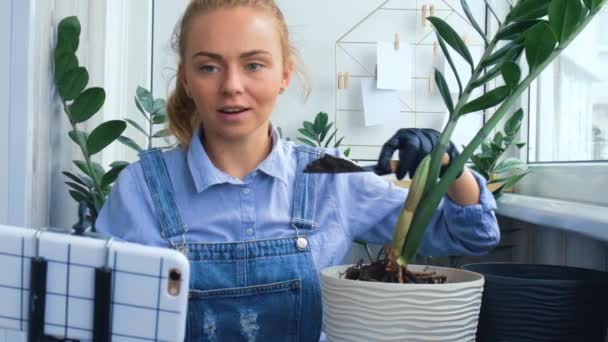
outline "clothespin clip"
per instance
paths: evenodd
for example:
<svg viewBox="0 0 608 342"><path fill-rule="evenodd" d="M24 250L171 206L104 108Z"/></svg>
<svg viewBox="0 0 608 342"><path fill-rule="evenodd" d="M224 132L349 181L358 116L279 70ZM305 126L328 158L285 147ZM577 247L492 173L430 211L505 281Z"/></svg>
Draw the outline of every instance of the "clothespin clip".
<svg viewBox="0 0 608 342"><path fill-rule="evenodd" d="M431 72L429 79L429 92L431 95L434 91L435 85L435 77L433 72Z"/></svg>
<svg viewBox="0 0 608 342"><path fill-rule="evenodd" d="M105 266L102 266L95 269L94 307L93 332L93 342L110 342L111 322L111 311L112 299L111 295L112 287L112 270L110 266L110 246L113 240L111 236L107 241L105 248L106 257L105 258L106 262Z"/></svg>
<svg viewBox="0 0 608 342"><path fill-rule="evenodd" d="M28 313L28 342L41 342L44 336L45 312L47 274L48 265L47 260L39 256L40 237L43 231L38 230L35 235L35 255L31 258L30 279L30 287Z"/></svg>
<svg viewBox="0 0 608 342"><path fill-rule="evenodd" d="M436 40L433 44L433 57L437 57L438 53L438 51L439 45L437 41Z"/></svg>
<svg viewBox="0 0 608 342"><path fill-rule="evenodd" d="M343 83L344 89L349 89L350 87L350 73L348 72L346 72L344 76L344 80Z"/></svg>
<svg viewBox="0 0 608 342"><path fill-rule="evenodd" d="M398 32L396 32L394 36L394 48L395 50L399 50L400 48L400 36Z"/></svg>
<svg viewBox="0 0 608 342"><path fill-rule="evenodd" d="M338 75L338 89L344 89L344 74L341 72L339 72Z"/></svg>
<svg viewBox="0 0 608 342"><path fill-rule="evenodd" d="M430 7L430 16L435 16L435 6L433 3Z"/></svg>
<svg viewBox="0 0 608 342"><path fill-rule="evenodd" d="M422 26L425 27L426 27L427 9L427 5L425 4L423 4L421 10L422 16L421 14Z"/></svg>

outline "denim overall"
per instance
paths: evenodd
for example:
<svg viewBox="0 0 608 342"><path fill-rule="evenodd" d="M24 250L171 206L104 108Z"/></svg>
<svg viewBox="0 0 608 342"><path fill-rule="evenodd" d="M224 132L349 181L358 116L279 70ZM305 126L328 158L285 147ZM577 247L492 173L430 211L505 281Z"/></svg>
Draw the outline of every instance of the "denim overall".
<svg viewBox="0 0 608 342"><path fill-rule="evenodd" d="M284 227L293 231L293 237L287 238L226 243L187 243L187 227L183 222L176 204L174 191L161 152L157 150L144 151L140 156L145 178L152 197L161 228L161 234L172 246L186 255L190 261L190 288L186 341L318 341L321 332L322 318L321 289L318 276L308 244L308 236L317 226L314 215L316 192L316 175L301 172L309 162L319 157L319 151L305 146L298 146L298 167L296 172L291 226Z"/></svg>

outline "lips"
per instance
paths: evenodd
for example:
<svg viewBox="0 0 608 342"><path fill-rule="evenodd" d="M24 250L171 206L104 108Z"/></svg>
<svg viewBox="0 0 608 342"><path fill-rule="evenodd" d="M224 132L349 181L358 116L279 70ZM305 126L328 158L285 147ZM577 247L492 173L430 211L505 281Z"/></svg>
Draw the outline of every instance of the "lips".
<svg viewBox="0 0 608 342"><path fill-rule="evenodd" d="M235 115L240 114L250 109L250 108L242 106L226 106L218 109L219 112L223 114L230 115Z"/></svg>

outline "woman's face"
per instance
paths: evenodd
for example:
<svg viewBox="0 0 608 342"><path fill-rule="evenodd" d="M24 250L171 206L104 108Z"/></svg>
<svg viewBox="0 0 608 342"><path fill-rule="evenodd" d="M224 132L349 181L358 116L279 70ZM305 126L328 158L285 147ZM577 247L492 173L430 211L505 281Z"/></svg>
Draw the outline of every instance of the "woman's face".
<svg viewBox="0 0 608 342"><path fill-rule="evenodd" d="M195 17L186 38L186 45L183 63L184 84L194 101L204 127L206 136L212 135L216 138L234 140L267 136L269 119L280 91L288 86L291 76L292 67L283 61L281 40L277 26L273 18L258 10L247 8L234 8L217 10Z"/></svg>

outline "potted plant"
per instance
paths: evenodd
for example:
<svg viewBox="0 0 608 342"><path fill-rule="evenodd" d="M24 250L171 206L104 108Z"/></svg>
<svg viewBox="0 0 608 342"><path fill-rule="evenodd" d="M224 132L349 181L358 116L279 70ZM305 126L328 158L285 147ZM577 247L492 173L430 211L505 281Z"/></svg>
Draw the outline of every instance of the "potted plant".
<svg viewBox="0 0 608 342"><path fill-rule="evenodd" d="M80 66L76 54L79 44L81 26L77 17L73 16L62 19L58 26L57 41L54 51L54 77L60 99L72 128L69 134L70 139L77 145L82 153L83 160L75 160L74 164L82 173L62 172L68 179L69 194L79 204L79 221L74 227L76 233L81 233L92 223L92 231L95 231L94 224L98 214L111 190L112 185L120 173L129 163L122 161L116 161L110 164L108 171L92 158L116 140L138 151L144 150L131 139L122 135L127 127L127 123L145 135L147 139L147 149L152 148L152 140L167 136L167 129L155 130L156 125L163 125L166 121L165 100L155 98L144 88L138 87L135 98L135 104L148 123L147 131L133 120L112 120L102 123L89 133L84 130L83 125L99 112L105 101L106 94L103 88L93 87L86 89L90 74L85 67Z"/></svg>
<svg viewBox="0 0 608 342"><path fill-rule="evenodd" d="M486 179L488 188L492 191L494 197L498 199L504 191L507 191L529 173L527 165L522 161L517 158L510 158L500 159L504 153L514 142L515 137L520 130L523 117L523 110L520 109L511 116L506 122L504 126L504 131L497 131L493 137L482 144L482 151L471 156L471 160L473 164L470 168L476 171ZM514 143L518 150L525 146L525 143Z"/></svg>
<svg viewBox="0 0 608 342"><path fill-rule="evenodd" d="M440 201L465 164L504 116L511 112L521 95L540 74L590 22L605 4L605 0L547 0L519 0L500 24L493 38L487 37L473 18L466 0L461 0L462 7L471 24L486 42L486 47L481 59L475 62L459 34L444 21L436 17L428 17L436 32L439 44L459 85L457 101L453 101L443 74L435 69L435 81L449 112L449 120L442 132L439 143L432 153L422 161L415 173L405 204L396 226L392 245L386 248L386 255L380 266L373 264L353 268L349 265L331 267L321 271L324 308L324 330L330 340L369 341L397 340L420 341L467 341L475 339L484 281L480 274L462 270L409 265L416 254L426 228ZM494 113L443 175L439 178L440 165L457 122L464 115L497 106ZM472 75L468 84L462 85L447 45L469 64ZM505 83L490 90L478 98L470 100L473 90L498 77L502 77ZM342 275L359 275L363 273L381 273L381 278L394 283L380 281L370 282L345 279ZM520 58L524 53L528 71L524 73L520 67ZM407 280L432 284L403 283Z"/></svg>

